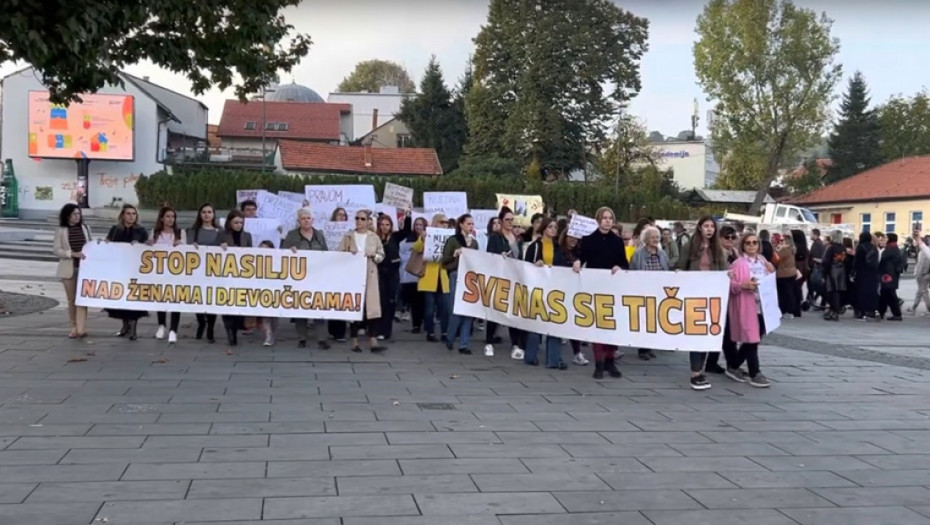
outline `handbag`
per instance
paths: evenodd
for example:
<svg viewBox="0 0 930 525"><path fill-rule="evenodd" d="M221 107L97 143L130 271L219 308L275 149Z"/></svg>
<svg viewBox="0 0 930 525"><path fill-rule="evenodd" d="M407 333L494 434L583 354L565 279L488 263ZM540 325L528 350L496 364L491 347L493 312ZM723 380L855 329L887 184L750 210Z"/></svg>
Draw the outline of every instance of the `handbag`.
<svg viewBox="0 0 930 525"><path fill-rule="evenodd" d="M425 264L423 252L412 252L409 260L405 267L406 272L418 277L422 277L425 273Z"/></svg>

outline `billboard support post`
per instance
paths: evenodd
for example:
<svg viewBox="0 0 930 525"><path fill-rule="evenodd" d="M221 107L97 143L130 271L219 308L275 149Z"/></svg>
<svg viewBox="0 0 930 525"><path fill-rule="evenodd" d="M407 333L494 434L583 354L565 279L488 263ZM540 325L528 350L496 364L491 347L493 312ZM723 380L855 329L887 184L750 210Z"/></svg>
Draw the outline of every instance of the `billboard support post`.
<svg viewBox="0 0 930 525"><path fill-rule="evenodd" d="M89 189L89 171L90 159L84 158L76 158L77 170L77 203L80 208L85 209L89 209L89 199L88 195Z"/></svg>

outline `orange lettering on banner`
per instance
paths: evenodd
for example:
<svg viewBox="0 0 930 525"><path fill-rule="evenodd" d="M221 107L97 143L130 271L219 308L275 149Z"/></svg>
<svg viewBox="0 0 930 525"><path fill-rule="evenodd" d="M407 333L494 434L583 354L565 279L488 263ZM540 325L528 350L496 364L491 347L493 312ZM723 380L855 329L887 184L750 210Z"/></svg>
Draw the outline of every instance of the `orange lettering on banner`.
<svg viewBox="0 0 930 525"><path fill-rule="evenodd" d="M105 281L88 280L86 279L82 281L81 291L81 295L85 297L96 298L108 300L117 300L122 299L125 289L121 283L116 282L112 283Z"/></svg>
<svg viewBox="0 0 930 525"><path fill-rule="evenodd" d="M595 322L593 306L593 295L585 293L578 293L573 298L573 304L575 312L574 324L581 328L589 328L594 326Z"/></svg>
<svg viewBox="0 0 930 525"><path fill-rule="evenodd" d="M508 310L510 288L511 284L509 280L493 277L488 278L486 275L470 271L465 274L464 281L464 286L465 290L462 299L466 302L475 304L480 302L486 308L490 307L499 312L506 313Z"/></svg>
<svg viewBox="0 0 930 525"><path fill-rule="evenodd" d="M614 296L609 294L594 294L594 309L596 314L595 323L597 328L605 330L616 330L616 322L614 318Z"/></svg>
<svg viewBox="0 0 930 525"><path fill-rule="evenodd" d="M684 301L685 335L707 335L708 329L706 322L708 306L708 300L705 298L686 298Z"/></svg>

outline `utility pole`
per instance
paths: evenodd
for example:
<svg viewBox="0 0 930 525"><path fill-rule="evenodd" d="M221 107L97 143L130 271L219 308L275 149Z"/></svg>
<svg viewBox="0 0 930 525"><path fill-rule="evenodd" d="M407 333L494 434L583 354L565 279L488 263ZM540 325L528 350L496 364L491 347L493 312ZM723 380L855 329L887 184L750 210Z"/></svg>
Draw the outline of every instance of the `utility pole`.
<svg viewBox="0 0 930 525"><path fill-rule="evenodd" d="M691 139L692 141L696 140L696 129L698 125L699 119L699 110L698 101L696 96L693 101L693 112L691 118Z"/></svg>

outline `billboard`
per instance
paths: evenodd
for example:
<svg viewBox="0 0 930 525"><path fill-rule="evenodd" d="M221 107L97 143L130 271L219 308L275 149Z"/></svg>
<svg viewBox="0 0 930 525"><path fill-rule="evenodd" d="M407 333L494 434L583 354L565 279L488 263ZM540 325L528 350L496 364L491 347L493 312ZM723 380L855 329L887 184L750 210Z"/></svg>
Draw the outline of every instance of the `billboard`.
<svg viewBox="0 0 930 525"><path fill-rule="evenodd" d="M129 95L82 94L82 103L74 102L67 106L49 103L49 92L30 91L28 102L28 156L35 158L81 158L93 160L134 161L134 97Z"/></svg>

